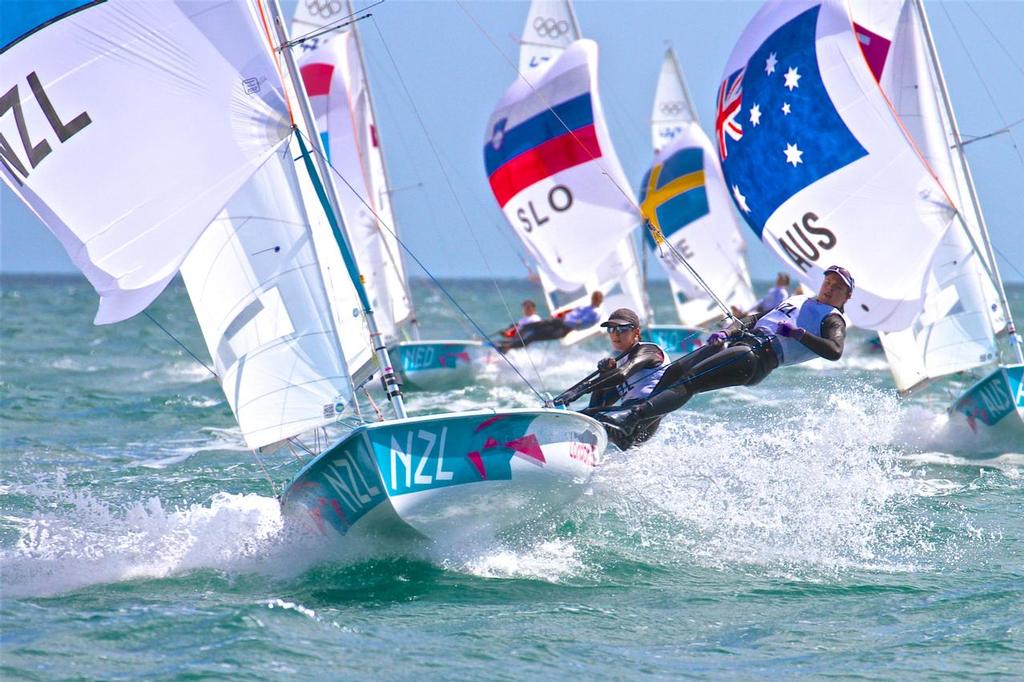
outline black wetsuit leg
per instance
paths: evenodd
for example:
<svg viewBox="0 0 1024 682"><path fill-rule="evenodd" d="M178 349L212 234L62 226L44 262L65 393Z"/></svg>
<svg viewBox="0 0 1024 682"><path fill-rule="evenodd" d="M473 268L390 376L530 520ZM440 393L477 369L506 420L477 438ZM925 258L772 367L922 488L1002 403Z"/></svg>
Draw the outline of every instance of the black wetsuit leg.
<svg viewBox="0 0 1024 682"><path fill-rule="evenodd" d="M757 385L779 364L769 344L752 344L741 341L733 343L726 347L705 347L673 364L667 370L653 391L644 413L644 417L661 416L680 408L695 394L737 385Z"/></svg>
<svg viewBox="0 0 1024 682"><path fill-rule="evenodd" d="M559 339L567 335L571 331L560 318L553 318L525 325L506 343L502 344L504 350L523 347L538 341Z"/></svg>

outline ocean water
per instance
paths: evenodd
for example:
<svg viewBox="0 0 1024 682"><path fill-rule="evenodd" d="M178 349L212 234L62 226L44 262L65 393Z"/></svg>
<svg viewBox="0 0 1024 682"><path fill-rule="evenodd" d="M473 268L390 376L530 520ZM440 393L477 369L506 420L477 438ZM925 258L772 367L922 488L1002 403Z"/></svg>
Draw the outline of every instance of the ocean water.
<svg viewBox="0 0 1024 682"><path fill-rule="evenodd" d="M91 326L96 297L82 279L3 278L0 339L0 675L5 679L377 679L694 678L839 677L920 679L1024 676L1024 442L982 440L945 416L945 405L967 379L952 379L906 401L895 397L883 357L868 351L865 334L854 330L843 361L776 370L762 385L699 396L670 418L648 446L609 458L580 502L544 524L489 542L466 546L355 543L285 534L274 493L298 468L285 452L264 457L265 471L245 448L219 388L205 369L144 316L109 328ZM535 404L532 391L508 369L497 366L477 386L409 396L410 413ZM540 296L527 282L460 281L451 289L485 330L498 329L524 296ZM541 391L559 392L605 355L598 339L583 348L516 358L523 373ZM152 316L201 357L207 357L184 291L175 284L151 308ZM461 337L471 331L432 286L419 282L415 291L426 337ZM1010 289L1017 318L1024 321L1024 289ZM662 320L670 319L666 291L653 291Z"/></svg>

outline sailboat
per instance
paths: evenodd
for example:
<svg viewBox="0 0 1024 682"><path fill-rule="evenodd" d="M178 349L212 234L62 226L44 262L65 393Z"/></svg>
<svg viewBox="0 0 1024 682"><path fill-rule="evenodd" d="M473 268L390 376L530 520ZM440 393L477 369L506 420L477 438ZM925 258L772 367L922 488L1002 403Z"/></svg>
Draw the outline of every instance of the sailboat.
<svg viewBox="0 0 1024 682"><path fill-rule="evenodd" d="M582 37L570 0L532 0L520 44L518 77L499 101L488 122L484 150L485 167L494 197L512 228L534 260L550 313L558 314L590 303L592 292L602 291L607 312L622 307L634 309L643 321L651 317L632 236L638 221L636 201L611 142L598 93L597 61L598 45ZM572 331L560 341L568 346L599 332L598 325Z"/></svg>
<svg viewBox="0 0 1024 682"><path fill-rule="evenodd" d="M395 418L357 426L310 461L283 491L282 510L329 533L410 531L425 537L447 539L500 531L551 512L581 493L608 445L600 424L574 412L544 409L484 410L407 418L403 399L358 269L343 228L343 215L277 2L225 3L211 6L156 0L144 3L111 0L85 3L65 13L39 13L0 54L4 74L25 74L31 96L18 100L22 115L14 117L24 149L3 145L3 179L48 225L102 297L97 322L117 322L144 310L188 258L182 271L219 380L249 448L271 451L333 425L359 419L357 391L370 372L380 372ZM126 135L145 144L119 145Z"/></svg>
<svg viewBox="0 0 1024 682"><path fill-rule="evenodd" d="M298 61L305 88L315 112L321 139L331 165L346 185L339 188L346 231L366 280L367 292L404 387L437 390L469 385L492 351L480 340L421 340L393 210L387 169L360 37L350 1L323 4L297 3L291 26L292 35L304 36Z"/></svg>
<svg viewBox="0 0 1024 682"><path fill-rule="evenodd" d="M718 292L726 305L746 311L752 308L755 300L744 256L745 249L716 153L701 126L674 49L668 48L661 66L651 117L651 133L655 159L641 182L640 204L645 220L645 241L668 277L675 309L680 325L649 324L647 328L649 339L674 356L689 353L697 347L706 332L700 328L722 317L723 311L706 290ZM682 259L704 280L698 281Z"/></svg>
<svg viewBox="0 0 1024 682"><path fill-rule="evenodd" d="M917 0L768 3L751 22L729 61L718 99L723 168L742 216L767 245L811 287L820 282L822 268L837 262L853 271L858 286L846 310L856 325L879 331L897 386L904 392L920 389L936 378L969 369L986 374L953 402L950 411L979 431L983 426L1024 432L1024 356L1010 313L922 2ZM1007 330L1003 347L996 335Z"/></svg>

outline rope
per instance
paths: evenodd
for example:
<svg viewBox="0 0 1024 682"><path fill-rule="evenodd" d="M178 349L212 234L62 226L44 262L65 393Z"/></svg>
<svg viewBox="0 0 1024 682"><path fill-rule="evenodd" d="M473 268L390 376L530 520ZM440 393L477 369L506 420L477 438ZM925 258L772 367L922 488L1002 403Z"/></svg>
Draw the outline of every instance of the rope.
<svg viewBox="0 0 1024 682"><path fill-rule="evenodd" d="M207 370L215 379L220 380L219 375L205 363L182 342L162 325L145 309L143 314L177 344L197 362Z"/></svg>
<svg viewBox="0 0 1024 682"><path fill-rule="evenodd" d="M329 24L292 39L283 45L282 48L290 48L306 41L355 23L358 21L371 17L373 15L368 12L362 16L357 17L355 11ZM360 10L364 12L383 3L385 0L378 0L378 1Z"/></svg>
<svg viewBox="0 0 1024 682"><path fill-rule="evenodd" d="M359 193L337 169L328 160L324 160L332 171L360 201L384 229L388 231L402 248L424 272L435 286L445 295L452 304L472 325L481 338L487 338L487 335L476 321L458 302L441 282L430 272L425 265L397 234L380 217L373 208L363 198ZM543 404L545 398L508 358L502 356L509 365ZM312 149L313 153L320 153L316 150Z"/></svg>
<svg viewBox="0 0 1024 682"><path fill-rule="evenodd" d="M513 313L501 289L498 285L491 266L472 226L446 169L441 159L440 153L435 144L407 86L387 41L384 37L378 23L374 19L372 22L395 72L402 89L429 145L462 218L490 275L496 291L509 319L513 319ZM544 402L544 398L509 359L504 359L526 383L535 394ZM544 388L542 375L527 352L527 357L542 388ZM482 334L483 338L488 338L486 334ZM433 276L427 273L433 281ZM423 265L416 259L418 264ZM478 327L474 321L474 326Z"/></svg>

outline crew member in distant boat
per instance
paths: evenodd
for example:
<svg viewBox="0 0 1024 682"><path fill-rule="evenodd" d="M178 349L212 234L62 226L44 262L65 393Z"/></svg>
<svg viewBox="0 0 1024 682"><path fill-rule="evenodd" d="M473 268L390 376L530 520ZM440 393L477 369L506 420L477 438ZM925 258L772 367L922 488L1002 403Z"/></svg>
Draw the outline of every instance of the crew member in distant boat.
<svg viewBox="0 0 1024 682"><path fill-rule="evenodd" d="M500 332L501 336L508 338L512 338L527 325L543 320L537 312L536 303L530 299L526 299L521 304L523 316L516 322Z"/></svg>
<svg viewBox="0 0 1024 682"><path fill-rule="evenodd" d="M790 284L790 276L784 272L779 272L774 285L756 305L749 311L742 311L735 306L731 306L731 310L734 316L738 318L753 314L764 314L773 309L789 296L788 288Z"/></svg>
<svg viewBox="0 0 1024 682"><path fill-rule="evenodd" d="M665 352L656 344L642 341L640 319L632 309L619 308L601 326L607 329L612 349L617 357L606 357L598 363L596 376L578 384L555 399L555 404L566 406L589 392L590 400L588 407L580 411L586 414L593 414L617 405L629 406L641 403L649 397L667 368ZM623 449L633 444L645 441L655 433L661 420L660 415L639 424L632 434L626 435L620 429L609 430L609 436L613 443Z"/></svg>
<svg viewBox="0 0 1024 682"><path fill-rule="evenodd" d="M559 314L549 319L529 323L517 329L513 337L496 344L496 348L502 353L514 348L521 348L537 341L559 339L575 330L591 327L601 319L599 309L604 299L602 291L594 291L591 296L590 305L577 307Z"/></svg>
<svg viewBox="0 0 1024 682"><path fill-rule="evenodd" d="M766 313L756 313L737 320L726 329L711 333L703 347L668 365L647 399L628 405L593 411L591 415L605 424L609 434L616 432L612 442L636 443L649 422L682 407L693 395L732 386L758 384L778 366L799 364L820 356L834 362L843 355L847 323L843 308L854 291L854 279L845 268L833 265L827 269L817 297L791 296Z"/></svg>

